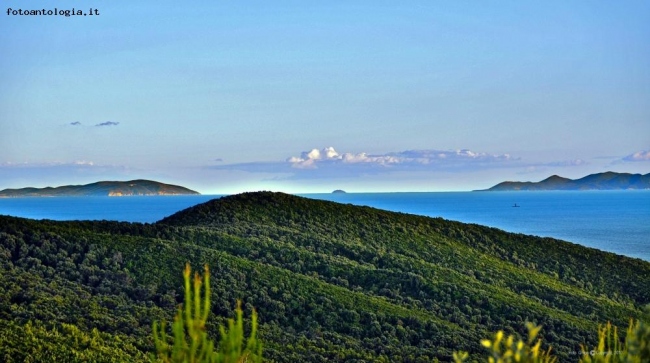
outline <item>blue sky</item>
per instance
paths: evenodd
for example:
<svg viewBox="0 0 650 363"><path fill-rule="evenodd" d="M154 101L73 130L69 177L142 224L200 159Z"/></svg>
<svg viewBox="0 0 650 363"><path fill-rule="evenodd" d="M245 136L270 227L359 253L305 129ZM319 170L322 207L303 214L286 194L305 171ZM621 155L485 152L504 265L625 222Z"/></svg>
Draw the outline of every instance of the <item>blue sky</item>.
<svg viewBox="0 0 650 363"><path fill-rule="evenodd" d="M574 178L608 170L637 173L650 173L650 4L646 1L607 2L603 1L490 2L476 1L321 1L144 1L98 0L80 2L3 1L11 9L98 8L100 16L9 16L2 10L0 32L0 187L49 186L144 178L179 184L207 193L229 193L260 189L292 192L367 191L437 191L483 189L504 180L540 180L553 174Z"/></svg>

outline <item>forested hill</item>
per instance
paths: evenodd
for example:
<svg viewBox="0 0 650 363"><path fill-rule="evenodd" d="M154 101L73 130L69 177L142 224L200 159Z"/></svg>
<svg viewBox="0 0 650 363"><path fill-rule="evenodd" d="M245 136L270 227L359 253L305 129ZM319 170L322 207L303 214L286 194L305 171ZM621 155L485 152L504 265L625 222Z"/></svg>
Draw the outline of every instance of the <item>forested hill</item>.
<svg viewBox="0 0 650 363"><path fill-rule="evenodd" d="M530 191L553 190L613 190L644 189L650 189L650 173L644 175L640 174L621 173L611 172L605 172L603 173L591 174L579 179L570 179L555 175L552 176L539 182L518 182L508 181L500 183L484 191Z"/></svg>
<svg viewBox="0 0 650 363"><path fill-rule="evenodd" d="M196 268L207 262L212 270L213 313L215 317L230 316L238 298L243 300L245 310L258 309L265 359L276 362L383 361L399 362L450 361L453 350L467 350L476 358L484 352L478 341L499 329L524 335L525 320L543 324L542 337L563 361L577 361L580 344L595 344L597 324L611 321L623 328L631 317L640 317L640 308L650 302L650 263L555 240L508 233L492 228L297 197L280 193L258 192L220 198L185 210L154 224L106 222L52 222L0 216L0 325L0 357L9 362L23 362L26 352L40 352L43 356L71 362L80 350L97 361L147 361L144 354L152 349L151 324L153 320L171 319L176 305L182 301L181 270L187 260ZM208 326L210 333L216 334L216 326Z"/></svg>

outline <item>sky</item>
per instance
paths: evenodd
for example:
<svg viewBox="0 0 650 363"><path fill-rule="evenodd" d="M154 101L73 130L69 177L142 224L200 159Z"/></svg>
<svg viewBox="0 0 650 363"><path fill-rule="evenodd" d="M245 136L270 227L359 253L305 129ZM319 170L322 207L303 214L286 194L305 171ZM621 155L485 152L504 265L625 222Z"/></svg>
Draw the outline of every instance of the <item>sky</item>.
<svg viewBox="0 0 650 363"><path fill-rule="evenodd" d="M571 1L245 1L3 0L0 12L0 189L84 184L102 180L150 179L184 186L209 195L261 190L307 193L344 189L349 192L452 191L484 189L504 180L538 181L555 174L573 179L603 171L650 173L650 1ZM12 15L25 10L97 9L99 16Z"/></svg>

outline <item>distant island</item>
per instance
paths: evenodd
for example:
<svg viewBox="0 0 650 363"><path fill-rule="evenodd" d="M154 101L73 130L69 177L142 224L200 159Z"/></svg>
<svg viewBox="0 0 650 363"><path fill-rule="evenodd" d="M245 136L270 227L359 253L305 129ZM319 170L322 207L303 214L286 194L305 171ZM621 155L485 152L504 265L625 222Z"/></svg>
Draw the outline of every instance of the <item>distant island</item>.
<svg viewBox="0 0 650 363"><path fill-rule="evenodd" d="M0 197L52 197L75 196L139 196L162 195L198 195L199 193L193 190L180 186L162 183L155 181L138 179L140 180L122 181L104 181L83 185L69 185L56 187L36 188L31 187L16 189L5 189L0 191Z"/></svg>
<svg viewBox="0 0 650 363"><path fill-rule="evenodd" d="M621 173L611 172L603 172L589 175L579 179L570 179L555 175L552 176L539 182L520 182L506 181L498 184L488 189L478 191L539 191L562 190L609 190L650 189L650 173L644 175L640 174Z"/></svg>
<svg viewBox="0 0 650 363"><path fill-rule="evenodd" d="M339 189L332 191L332 194L345 194L346 192L346 191Z"/></svg>

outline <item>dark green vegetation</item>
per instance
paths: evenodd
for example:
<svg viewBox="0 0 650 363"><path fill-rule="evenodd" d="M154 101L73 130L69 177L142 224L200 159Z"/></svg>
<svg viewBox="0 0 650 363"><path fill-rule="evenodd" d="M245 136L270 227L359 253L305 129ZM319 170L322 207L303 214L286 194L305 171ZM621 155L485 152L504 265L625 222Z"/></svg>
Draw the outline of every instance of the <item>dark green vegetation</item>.
<svg viewBox="0 0 650 363"><path fill-rule="evenodd" d="M602 173L592 174L582 178L573 180L555 175L539 182L514 182L508 181L500 183L486 190L487 191L530 191L553 190L613 190L636 189L650 189L650 173L644 175L640 174L606 172Z"/></svg>
<svg viewBox="0 0 650 363"><path fill-rule="evenodd" d="M181 270L187 260L194 266L210 265L213 319L207 325L208 334L216 339L218 326L231 316L239 298L247 317L255 306L259 315L259 334L266 360L282 362L318 362L347 360L408 362L438 359L450 362L453 351L464 350L476 359L486 352L479 342L497 330L526 336L526 320L543 326L540 336L562 361L577 361L580 345L595 346L598 323L610 321L623 328L641 315L641 307L650 302L650 263L555 240L508 233L491 228L273 193L262 192L230 196L198 205L153 224L106 222L59 222L0 217L0 326L10 326L0 331L0 360L23 362L25 353L44 350L33 341L62 341L47 347L63 357L80 352L108 352L95 361L122 361L126 355L132 362L145 361L146 353L153 352L152 322L171 319L177 305L183 301Z"/></svg>
<svg viewBox="0 0 650 363"><path fill-rule="evenodd" d="M72 185L56 187L36 188L6 189L0 191L0 197L44 197L67 196L124 196L147 195L176 195L199 194L199 193L181 186L166 184L154 181L141 180L121 181L102 181L85 185Z"/></svg>

